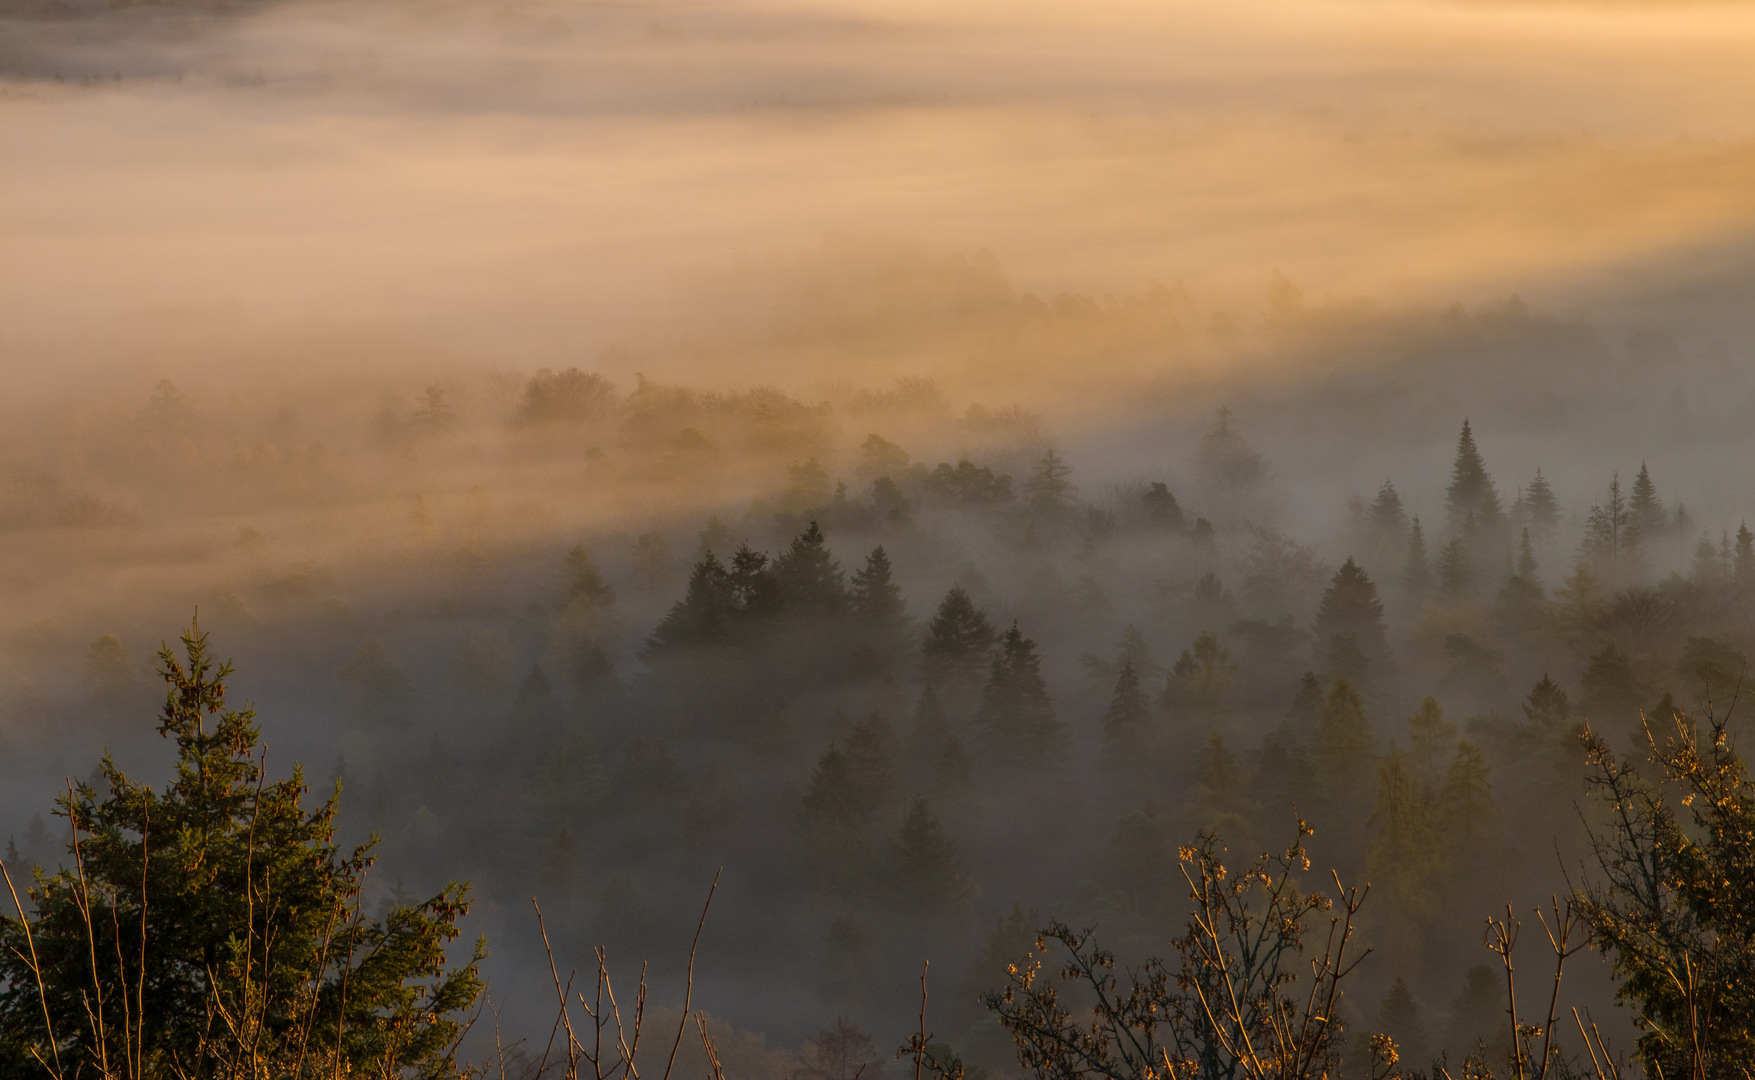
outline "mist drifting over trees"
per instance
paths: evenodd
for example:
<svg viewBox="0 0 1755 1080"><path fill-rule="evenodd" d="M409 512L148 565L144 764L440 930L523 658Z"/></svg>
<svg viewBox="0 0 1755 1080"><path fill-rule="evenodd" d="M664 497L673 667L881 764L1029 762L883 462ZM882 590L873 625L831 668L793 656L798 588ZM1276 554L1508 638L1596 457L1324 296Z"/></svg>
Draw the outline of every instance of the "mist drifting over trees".
<svg viewBox="0 0 1755 1080"><path fill-rule="evenodd" d="M1741 694L1755 640L1749 273L1749 18L1739 6L1384 3L1046 6L287 2L221 5L0 2L0 358L0 841L0 1074L26 1076L568 1076L785 1080L1353 1077L1744 1076L1751 1067L1751 795Z"/></svg>

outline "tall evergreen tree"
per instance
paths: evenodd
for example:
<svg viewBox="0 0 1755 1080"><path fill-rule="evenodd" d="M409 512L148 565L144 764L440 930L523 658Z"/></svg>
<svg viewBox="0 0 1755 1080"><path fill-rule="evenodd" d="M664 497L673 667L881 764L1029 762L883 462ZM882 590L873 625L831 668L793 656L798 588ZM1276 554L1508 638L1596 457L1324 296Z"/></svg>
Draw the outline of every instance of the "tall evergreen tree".
<svg viewBox="0 0 1755 1080"><path fill-rule="evenodd" d="M734 553L725 578L737 622L746 627L761 627L776 618L786 607L784 587L774 564L766 554L753 550L746 544L740 544Z"/></svg>
<svg viewBox="0 0 1755 1080"><path fill-rule="evenodd" d="M1375 742L1361 695L1353 683L1338 678L1332 684L1319 713L1313 762L1326 810L1335 815L1333 828L1354 829L1364 824L1369 796L1369 779L1373 765Z"/></svg>
<svg viewBox="0 0 1755 1080"><path fill-rule="evenodd" d="M33 912L28 931L22 920L0 916L0 1073L9 1077L157 1075L219 1075L220 1062L244 1062L247 1075L452 1075L460 1022L483 990L480 944L465 964L447 968L446 950L468 910L467 885L450 883L429 900L395 900L377 920L361 916L358 903L372 858L369 844L347 851L334 843L339 793L317 807L307 807L302 769L275 780L262 769L254 711L229 706L225 687L233 668L209 657L207 635L193 626L182 636L183 659L165 647L159 656L167 693L157 731L176 745L175 775L161 794L123 774L106 754L95 783L79 783L58 801L77 841L73 868L39 876L22 899Z"/></svg>
<svg viewBox="0 0 1755 1080"><path fill-rule="evenodd" d="M904 909L920 914L930 914L963 908L979 892L963 869L955 847L946 835L940 822L924 798L915 798L904 816L899 837L892 845L890 884Z"/></svg>
<svg viewBox="0 0 1755 1080"><path fill-rule="evenodd" d="M1184 528L1184 514L1175 497L1164 482L1154 480L1140 499L1148 522L1156 528L1179 532Z"/></svg>
<svg viewBox="0 0 1755 1080"><path fill-rule="evenodd" d="M1643 461L1632 487L1628 504L1631 528L1641 543L1657 539L1667 531L1668 516L1658 496L1646 465Z"/></svg>
<svg viewBox="0 0 1755 1080"><path fill-rule="evenodd" d="M1023 636L1015 622L1001 639L998 653L992 660L989 680L983 690L977 718L990 755L1000 762L1034 768L1052 763L1062 752L1063 728L1055 714L1040 671L1040 662L1034 642Z"/></svg>
<svg viewBox="0 0 1755 1080"><path fill-rule="evenodd" d="M846 797L863 820L867 820L893 798L895 793L895 777L899 754L897 741L890 723L879 713L874 712L864 721L853 726L846 737L843 751L848 765Z"/></svg>
<svg viewBox="0 0 1755 1080"><path fill-rule="evenodd" d="M1468 740L1458 742L1457 750L1448 767L1440 795L1440 827L1444 848L1454 871L1467 876L1478 873L1491 849L1498 827L1499 811L1493 799L1490 782L1490 768L1480 750Z"/></svg>
<svg viewBox="0 0 1755 1080"><path fill-rule="evenodd" d="M1632 515L1617 474L1613 474L1604 501L1593 505L1587 519L1583 553L1600 575L1612 582L1625 582L1637 574L1640 538L1632 523Z"/></svg>
<svg viewBox="0 0 1755 1080"><path fill-rule="evenodd" d="M1350 557L1334 575L1321 600L1313 630L1313 639L1320 650L1327 650L1338 635L1352 635L1356 646L1368 664L1381 667L1387 656L1386 632L1383 620L1383 608L1376 585Z"/></svg>
<svg viewBox="0 0 1755 1080"><path fill-rule="evenodd" d="M1568 695L1545 671L1541 680L1533 686L1522 706L1527 722L1533 727L1546 731L1565 732L1568 726L1571 710Z"/></svg>
<svg viewBox="0 0 1755 1080"><path fill-rule="evenodd" d="M1446 718L1442 708L1435 698L1428 696L1422 700L1418 710L1408 718L1411 755L1411 767L1423 790L1430 791L1437 787L1440 754L1448 749L1457 732L1456 724Z"/></svg>
<svg viewBox="0 0 1755 1080"><path fill-rule="evenodd" d="M1735 537L1735 545L1731 565L1732 585L1738 596L1747 597L1755 590L1755 535L1747 526L1746 521L1740 524Z"/></svg>
<svg viewBox="0 0 1755 1080"><path fill-rule="evenodd" d="M1539 585L1537 576L1538 564L1535 556L1529 527L1525 526L1521 531L1516 562L1514 569L1516 576L1529 583Z"/></svg>
<svg viewBox="0 0 1755 1080"><path fill-rule="evenodd" d="M1424 598L1431 586L1431 573L1423 529L1418 515L1412 518L1406 551L1401 568L1400 583L1405 594L1416 602Z"/></svg>
<svg viewBox="0 0 1755 1080"><path fill-rule="evenodd" d="M691 647L721 643L729 640L736 599L726 567L709 551L693 567L684 598L675 603L650 634L641 652L641 658L649 662Z"/></svg>
<svg viewBox="0 0 1755 1080"><path fill-rule="evenodd" d="M1199 635L1191 648L1183 651L1168 676L1161 703L1171 715L1198 728L1208 728L1216 724L1226 708L1226 697L1238 667L1230 661L1228 652L1214 634L1204 632Z"/></svg>
<svg viewBox="0 0 1755 1080"><path fill-rule="evenodd" d="M971 763L961 740L951 728L932 684L924 686L914 714L909 749L916 790L932 790L952 798L962 791L970 775Z"/></svg>
<svg viewBox="0 0 1755 1080"><path fill-rule="evenodd" d="M1475 574L1463 539L1459 536L1451 540L1441 552L1438 560L1437 574L1440 591L1445 598L1455 600L1466 598L1474 590Z"/></svg>
<svg viewBox="0 0 1755 1080"><path fill-rule="evenodd" d="M799 804L800 823L803 829L807 857L816 887L835 893L848 893L863 886L870 869L870 849L866 827L869 809L861 799L862 786L853 761L838 745L831 744L816 764L809 784Z"/></svg>
<svg viewBox="0 0 1755 1080"><path fill-rule="evenodd" d="M1523 494L1524 517L1538 541L1545 542L1551 538L1559 523L1560 517L1560 506L1550 484L1538 465L1534 478Z"/></svg>
<svg viewBox="0 0 1755 1080"><path fill-rule="evenodd" d="M812 520L804 532L794 538L788 549L774 560L774 572L779 581L782 596L790 609L821 614L839 613L846 607L848 599L840 566L828 549L825 537L818 523Z"/></svg>
<svg viewBox="0 0 1755 1080"><path fill-rule="evenodd" d="M1071 469L1053 447L1049 447L1035 466L1025 485L1025 492L1034 507L1046 511L1061 511L1067 508L1070 499L1075 489L1069 479Z"/></svg>
<svg viewBox="0 0 1755 1080"><path fill-rule="evenodd" d="M1438 848L1429 804L1396 745L1392 741L1389 752L1378 765L1377 799L1367 823L1374 834L1368 852L1367 873L1375 888L1386 891L1386 941L1391 957L1412 959L1418 955L1420 939L1436 908L1436 874L1439 868Z"/></svg>
<svg viewBox="0 0 1755 1080"><path fill-rule="evenodd" d="M1374 538L1382 542L1393 544L1399 543L1408 521L1403 501L1390 480L1385 478L1367 512L1367 521Z"/></svg>
<svg viewBox="0 0 1755 1080"><path fill-rule="evenodd" d="M1490 531L1497 527L1502 517L1502 511L1495 486L1476 447L1469 422L1465 419L1459 439L1451 480L1446 492L1446 501L1449 527L1453 532L1460 530L1467 516L1473 514L1483 529Z"/></svg>
<svg viewBox="0 0 1755 1080"><path fill-rule="evenodd" d="M865 566L854 573L850 601L862 637L876 662L873 666L878 672L887 671L906 649L911 635L910 621L899 587L893 582L891 565L883 546L878 546L868 555Z"/></svg>
<svg viewBox="0 0 1755 1080"><path fill-rule="evenodd" d="M979 609L960 585L949 590L928 625L923 648L924 669L927 680L952 693L977 681L988 666L989 656L998 635L985 613Z"/></svg>
<svg viewBox="0 0 1755 1080"><path fill-rule="evenodd" d="M1118 677L1109 707L1102 720L1104 752L1111 766L1138 762L1145 751L1150 731L1151 711L1138 674L1129 660L1124 662Z"/></svg>

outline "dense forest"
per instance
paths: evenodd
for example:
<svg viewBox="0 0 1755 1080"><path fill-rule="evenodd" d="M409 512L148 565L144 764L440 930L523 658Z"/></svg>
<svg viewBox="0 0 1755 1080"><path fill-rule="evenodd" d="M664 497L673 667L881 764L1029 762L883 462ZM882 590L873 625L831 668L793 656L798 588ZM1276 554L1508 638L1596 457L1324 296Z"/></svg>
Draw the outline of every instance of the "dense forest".
<svg viewBox="0 0 1755 1080"><path fill-rule="evenodd" d="M317 908L356 903L358 940L403 941L389 984L415 979L436 1002L492 1002L493 1025L445 1027L468 1058L527 1073L553 1064L548 970L607 968L630 981L648 959L658 1025L678 1021L685 970L718 1038L704 1041L733 1078L884 1074L899 1043L944 1072L1086 1075L1040 1040L1060 1016L1018 965L1052 941L1126 971L1190 945L1190 886L1274 852L1282 872L1235 878L1343 899L1362 964L1348 972L1329 1056L1350 1076L1382 1073L1369 1034L1388 1035L1406 1071L1516 1066L1501 960L1481 945L1484 918L1534 923L1531 907L1596 896L1594 951L1571 963L1565 990L1624 1058L1639 1044L1653 1069L1679 1059L1649 1040L1656 1007L1607 927L1624 784L1689 779L1660 753L1682 741L1730 754L1755 602L1755 534L1744 524L1698 523L1645 466L1601 477L1590 505L1565 505L1544 469L1497 479L1470 422L1460 418L1449 474L1374 483L1340 511L1320 546L1271 526L1276 471L1229 408L1210 416L1175 475L1089 481L1031 414L971 406L955 423L965 455L925 461L877 431L836 444L835 406L810 407L778 393L702 394L643 382L625 398L603 377L571 369L525 378L473 418L439 385L372 415L363 453L391 460L477 460L468 443L496 431L496 453L596 483L598 506L666 481L692 493L720 446L783 466L785 484L704 518L567 543L564 528L511 528L485 489L366 505L375 589L395 582L397 605L368 615L349 603L332 568L282 554L299 543L251 524L197 558L255 583L168 590L199 604L187 646L150 661L114 633L85 642L83 699L15 698L6 737L18 774L61 765L75 776L59 813L16 804L4 861L27 891L30 868L83 870L66 841L69 810L96 845L150 830L151 784L177 744L181 799L215 797L189 776L226 775L232 816L277 815L340 869L308 886ZM196 405L166 382L124 426L83 436L201 463L266 506L297 504L320 455L205 456ZM18 536L115 537L139 533L141 511L21 478L9 502ZM941 422L936 388L916 381L853 414L919 433ZM227 680L276 705L214 734L199 717L225 706ZM8 1031L37 1022L29 968L5 968ZM484 930L494 956L445 969L445 941ZM35 885L39 917L88 911L47 877ZM915 1023L924 961L930 961L932 1051ZM253 796L249 788L285 771L289 750L315 769ZM1588 1048L1550 1018L1545 1030L1570 1062ZM690 937L716 873L723 879L696 951ZM380 987L388 1017L432 1007ZM1734 757L1724 759L1730 805L1749 806ZM157 672L174 690L156 738ZM237 655L238 675L205 675L217 656ZM439 1061L435 1033L407 1061ZM371 857L335 846L374 838ZM683 1068L708 1068L692 1040ZM105 742L116 763L90 771Z"/></svg>

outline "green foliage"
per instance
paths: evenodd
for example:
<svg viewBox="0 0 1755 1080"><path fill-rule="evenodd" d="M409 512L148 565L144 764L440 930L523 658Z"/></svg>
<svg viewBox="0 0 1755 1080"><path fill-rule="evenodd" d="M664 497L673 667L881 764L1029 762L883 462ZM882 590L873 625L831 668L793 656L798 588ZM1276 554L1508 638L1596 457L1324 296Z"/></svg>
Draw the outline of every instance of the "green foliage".
<svg viewBox="0 0 1755 1080"><path fill-rule="evenodd" d="M1635 1010L1642 1030L1637 1053L1649 1076L1743 1077L1755 1068L1755 787L1721 720L1701 725L1678 711L1651 733L1649 760L1654 776L1618 760L1599 736L1585 734L1590 788L1604 812L1590 838L1597 872L1577 896L1591 929L1594 944L1613 960L1619 998Z"/></svg>
<svg viewBox="0 0 1755 1080"><path fill-rule="evenodd" d="M954 689L976 682L988 667L990 651L998 635L985 613L976 607L966 591L959 586L949 590L929 623L922 651L927 681Z"/></svg>
<svg viewBox="0 0 1755 1080"><path fill-rule="evenodd" d="M1502 514L1497 491L1474 441L1469 422L1465 419L1460 435L1453 465L1451 482L1445 491L1449 525L1452 530L1461 529L1466 519L1472 514L1483 527L1491 527L1497 523Z"/></svg>
<svg viewBox="0 0 1755 1080"><path fill-rule="evenodd" d="M996 761L1011 765L1038 768L1057 762L1063 751L1064 729L1056 717L1042 676L1034 642L1023 636L1015 622L1001 640L998 653L992 660L989 679L983 690L977 718L988 751Z"/></svg>
<svg viewBox="0 0 1755 1080"><path fill-rule="evenodd" d="M923 914L938 913L966 906L978 892L964 872L956 851L926 799L917 797L911 803L904 816L899 837L892 845L890 885L904 909Z"/></svg>
<svg viewBox="0 0 1755 1080"><path fill-rule="evenodd" d="M1358 649L1369 662L1382 662L1388 654L1382 606L1376 586L1362 569L1350 557L1335 574L1322 597L1313 628L1313 637L1320 647L1326 647L1337 635L1352 635Z"/></svg>
<svg viewBox="0 0 1755 1080"><path fill-rule="evenodd" d="M358 909L370 849L340 850L333 842L337 797L307 810L302 771L274 781L264 772L253 711L227 707L225 682L232 669L209 658L206 635L194 628L183 636L184 662L167 647L159 654L168 692L158 731L177 745L176 777L162 795L124 775L106 756L100 786L80 783L60 799L58 812L72 824L71 868L38 877L27 892L34 914L0 919L0 1066L7 1076L51 1075L236 1076L267 1069L277 1076L313 1077L341 1069L427 1076L451 1075L460 1014L475 1002L483 986L478 969L482 945L464 965L447 969L446 949L467 909L467 886L452 884L427 901L393 906L380 921L365 920Z"/></svg>

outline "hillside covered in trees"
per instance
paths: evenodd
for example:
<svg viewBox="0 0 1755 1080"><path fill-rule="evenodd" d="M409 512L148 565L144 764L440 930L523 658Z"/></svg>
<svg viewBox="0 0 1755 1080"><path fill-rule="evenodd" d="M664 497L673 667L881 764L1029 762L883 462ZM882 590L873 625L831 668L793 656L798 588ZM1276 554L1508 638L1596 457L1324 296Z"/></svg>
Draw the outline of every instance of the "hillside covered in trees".
<svg viewBox="0 0 1755 1080"><path fill-rule="evenodd" d="M319 796L339 787L335 842L380 837L371 873L330 887L393 922L403 910L489 937L488 992L519 1068L540 1064L547 964L529 904L538 897L557 962L590 970L597 945L624 974L649 958L656 1002L674 1009L700 899L720 867L724 882L694 973L729 1075L880 1074L918 1006L920 963L931 960L936 1058L1002 1076L1018 1069L1015 1038L1044 1020L993 1000L1046 927L1086 928L1127 965L1162 956L1187 928L1190 844L1214 836L1208 871L1294 846L1310 861L1289 879L1317 891L1368 886L1354 945L1371 956L1348 980L1336 1060L1365 1075L1370 1031L1393 1037L1405 1069L1509 1054L1502 975L1480 938L1482 919L1571 894L1601 872L1611 804L1590 797L1621 761L1644 762L1677 723L1730 722L1755 636L1755 532L1670 499L1647 466L1597 477L1589 504L1565 503L1547 471L1494 475L1491 446L1461 417L1448 473L1373 480L1312 542L1267 523L1283 473L1251 443L1247 418L1219 409L1173 474L1104 480L1045 437L1039 418L972 407L956 423L964 454L924 459L877 431L836 443L849 407L809 407L780 395L706 396L644 383L626 399L598 375L539 372L506 398L500 454L580 475L621 506L641 486L730 440L782 460L803 445L821 454L787 461L785 485L687 523L661 518L637 535L508 526L488 492L365 506L380 524L354 551L402 551L349 592L331 566L284 559L303 525L243 525L220 557L236 584L193 592L210 651L236 656L273 760L303 759ZM110 633L85 641L82 698L16 697L5 736L12 775L88 772L105 742L118 763L74 793L85 815L165 760L141 643ZM373 421L368 454L470 457L478 433L437 386ZM67 865L65 825L41 804L9 806L8 867ZM1613 1002L1619 971L1575 959L1567 987L1629 1054L1638 1032ZM174 446L191 407L167 383L133 422L143 447ZM935 390L920 383L853 415L929 431ZM123 536L140 526L105 520L16 535ZM238 457L224 467L238 478L294 466ZM261 488L264 505L298 503L297 490ZM471 903L444 889L468 879Z"/></svg>

